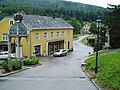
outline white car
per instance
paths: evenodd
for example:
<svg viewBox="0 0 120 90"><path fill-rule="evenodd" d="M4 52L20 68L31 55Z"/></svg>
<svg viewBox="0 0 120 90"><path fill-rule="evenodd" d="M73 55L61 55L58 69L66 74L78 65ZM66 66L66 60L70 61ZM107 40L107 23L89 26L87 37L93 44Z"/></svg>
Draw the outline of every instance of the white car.
<svg viewBox="0 0 120 90"><path fill-rule="evenodd" d="M53 57L58 56L66 56L67 54L67 50L63 49L59 49L61 50L57 50L53 55L55 56Z"/></svg>
<svg viewBox="0 0 120 90"><path fill-rule="evenodd" d="M4 51L0 52L0 59L3 59L8 58L8 51ZM15 58L15 53L11 53L11 58Z"/></svg>

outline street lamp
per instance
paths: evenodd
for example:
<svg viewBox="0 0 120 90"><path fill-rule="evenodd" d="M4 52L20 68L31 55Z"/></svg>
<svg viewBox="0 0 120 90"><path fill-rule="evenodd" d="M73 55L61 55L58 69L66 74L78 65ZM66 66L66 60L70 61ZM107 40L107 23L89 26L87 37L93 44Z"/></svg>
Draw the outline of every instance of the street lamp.
<svg viewBox="0 0 120 90"><path fill-rule="evenodd" d="M95 69L95 73L97 73L98 69L98 52L99 40L99 33L101 25L101 20L99 15L98 18L96 21L97 32L97 36L96 49L96 58Z"/></svg>

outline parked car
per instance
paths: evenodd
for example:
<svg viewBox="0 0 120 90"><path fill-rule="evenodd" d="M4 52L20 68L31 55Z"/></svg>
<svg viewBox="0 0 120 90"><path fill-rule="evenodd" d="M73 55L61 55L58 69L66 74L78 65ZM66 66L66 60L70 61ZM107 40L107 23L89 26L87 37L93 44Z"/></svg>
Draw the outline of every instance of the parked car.
<svg viewBox="0 0 120 90"><path fill-rule="evenodd" d="M4 51L0 52L0 59L3 59L8 58L8 51ZM11 58L15 58L15 53L11 53Z"/></svg>
<svg viewBox="0 0 120 90"><path fill-rule="evenodd" d="M53 56L54 54L54 58L56 56L66 56L68 51L65 49L59 49L61 50L56 50L58 51L54 52Z"/></svg>

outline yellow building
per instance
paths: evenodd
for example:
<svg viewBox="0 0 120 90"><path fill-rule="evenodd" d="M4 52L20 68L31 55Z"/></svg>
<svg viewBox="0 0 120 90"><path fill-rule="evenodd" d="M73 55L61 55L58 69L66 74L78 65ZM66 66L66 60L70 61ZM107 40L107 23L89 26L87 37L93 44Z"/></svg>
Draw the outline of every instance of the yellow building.
<svg viewBox="0 0 120 90"><path fill-rule="evenodd" d="M31 57L35 55L35 54L41 56L46 56L52 54L53 54L54 51L60 49L64 49L73 50L73 27L62 19L60 18L56 18L43 16L31 15L24 15L23 17L23 21L20 23L15 23L14 18L13 16L6 17L1 20L0 23L0 50L5 51L9 50L8 49L8 37L10 37L10 41L12 42L10 48L12 52L16 52L15 44L17 43L16 36L17 31L19 31L20 42L19 42L22 48L21 47L22 52L22 56L29 56Z"/></svg>

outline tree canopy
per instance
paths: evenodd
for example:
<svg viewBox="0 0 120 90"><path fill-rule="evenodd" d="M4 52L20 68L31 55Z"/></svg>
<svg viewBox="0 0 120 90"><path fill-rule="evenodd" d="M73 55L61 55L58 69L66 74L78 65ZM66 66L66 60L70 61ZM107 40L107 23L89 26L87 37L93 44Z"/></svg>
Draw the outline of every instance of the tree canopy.
<svg viewBox="0 0 120 90"><path fill-rule="evenodd" d="M74 34L76 34L80 33L80 31L81 25L83 21L95 21L96 19L99 15L103 18L104 16L104 12L105 14L106 9L101 7L85 4L72 2L63 0L0 0L0 18L1 20L4 16L13 15L15 13L23 11L21 12L28 15L32 15L49 16L55 18L60 18L58 17L65 19L63 20L69 21L70 24L74 26L75 30L74 28Z"/></svg>
<svg viewBox="0 0 120 90"><path fill-rule="evenodd" d="M69 23L74 27L73 34L79 34L80 32L80 30L82 26L80 22L76 19L73 17L70 19L71 20L67 22Z"/></svg>
<svg viewBox="0 0 120 90"><path fill-rule="evenodd" d="M90 30L89 30L91 33L96 34L96 23L94 22L92 22L90 28Z"/></svg>
<svg viewBox="0 0 120 90"><path fill-rule="evenodd" d="M106 16L106 23L110 30L110 44L112 48L120 48L120 39L119 41L120 37L120 5L110 5L109 9L108 7L109 11Z"/></svg>
<svg viewBox="0 0 120 90"><path fill-rule="evenodd" d="M13 13L17 13L19 11L24 11L24 13L30 15L30 14L34 14L44 16L52 16L56 15L56 17L60 17L66 20L70 20L73 17L75 17L77 20L82 21L80 20L85 21L95 21L97 16L99 15L103 17L104 15L104 13L102 13L106 10L104 8L91 5L84 4L61 0L0 0L0 18L1 20L4 16L8 15L12 15Z"/></svg>

